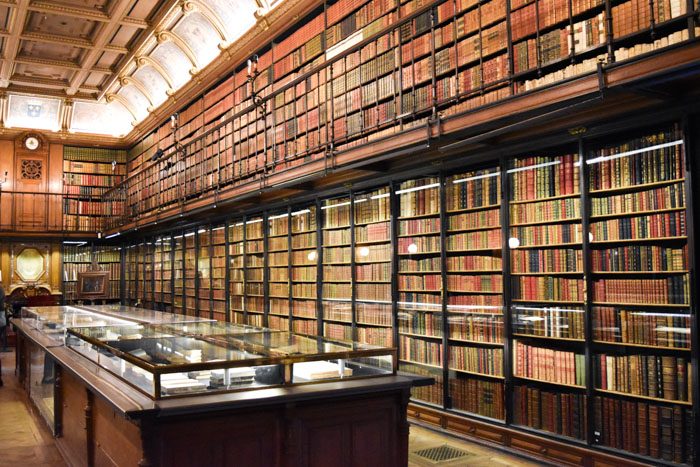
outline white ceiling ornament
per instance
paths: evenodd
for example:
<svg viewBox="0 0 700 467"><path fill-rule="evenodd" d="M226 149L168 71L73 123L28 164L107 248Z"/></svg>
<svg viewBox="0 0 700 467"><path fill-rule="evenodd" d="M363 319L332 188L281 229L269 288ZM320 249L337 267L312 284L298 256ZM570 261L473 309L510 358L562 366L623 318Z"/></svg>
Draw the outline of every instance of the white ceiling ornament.
<svg viewBox="0 0 700 467"><path fill-rule="evenodd" d="M10 94L8 102L8 113L5 126L9 127L48 130L57 132L60 128L60 111L62 100L57 98L48 98L15 94Z"/></svg>
<svg viewBox="0 0 700 467"><path fill-rule="evenodd" d="M112 100L112 102L104 103L74 101L72 119L70 125L71 132L82 133L90 133L120 137L128 134L132 127L132 118L128 110L117 100Z"/></svg>

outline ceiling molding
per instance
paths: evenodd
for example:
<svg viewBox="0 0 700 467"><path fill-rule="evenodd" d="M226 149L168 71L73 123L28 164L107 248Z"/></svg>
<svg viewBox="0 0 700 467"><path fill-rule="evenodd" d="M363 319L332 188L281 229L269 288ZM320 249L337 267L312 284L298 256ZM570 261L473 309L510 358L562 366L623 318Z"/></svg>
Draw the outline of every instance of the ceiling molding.
<svg viewBox="0 0 700 467"><path fill-rule="evenodd" d="M195 75L201 68L195 53L185 40L172 31L163 31L158 33L156 36L158 43L169 41L174 43L189 59L192 65L192 69L190 70L190 74Z"/></svg>
<svg viewBox="0 0 700 467"><path fill-rule="evenodd" d="M17 55L20 45L20 40L19 36L23 29L27 19L28 13L27 7L29 6L30 0L18 0L14 8L12 8L8 19L9 29L8 31L10 35L6 38L2 52L3 60L0 66L0 88L7 88L10 83L9 78L13 72L14 64L12 61Z"/></svg>
<svg viewBox="0 0 700 467"><path fill-rule="evenodd" d="M164 68L155 60L148 56L144 56L135 58L135 62L138 69L146 66L150 66L156 70L163 78L166 82L170 88L166 92L170 95L174 90L174 82L172 78Z"/></svg>
<svg viewBox="0 0 700 467"><path fill-rule="evenodd" d="M214 10L209 7L206 3L198 0L188 0L182 5L183 13L188 14L188 12L197 11L209 22L219 35L223 44L229 44L229 37L226 28L221 19Z"/></svg>
<svg viewBox="0 0 700 467"><path fill-rule="evenodd" d="M88 76L90 72L94 68L102 53L102 48L108 44L120 26L121 19L126 16L136 0L115 0L116 3L110 12L109 21L101 26L94 40L95 48L89 50L87 54L82 60L80 70L73 77L70 81L69 86L66 92L69 96L75 94Z"/></svg>
<svg viewBox="0 0 700 467"><path fill-rule="evenodd" d="M150 105L148 109L149 113L154 107L154 100L144 85L137 79L131 76L127 77L122 77L119 81L123 88L124 86L132 85L147 99Z"/></svg>
<svg viewBox="0 0 700 467"><path fill-rule="evenodd" d="M123 57L121 61L117 64L114 75L107 80L103 87L98 99L101 99L117 80L119 75L123 75L127 66L136 57L144 55L144 48L148 43L156 34L156 28L167 28L178 18L181 13L177 6L180 0L164 0L161 6L154 16L151 24L141 35L133 46L130 53Z"/></svg>

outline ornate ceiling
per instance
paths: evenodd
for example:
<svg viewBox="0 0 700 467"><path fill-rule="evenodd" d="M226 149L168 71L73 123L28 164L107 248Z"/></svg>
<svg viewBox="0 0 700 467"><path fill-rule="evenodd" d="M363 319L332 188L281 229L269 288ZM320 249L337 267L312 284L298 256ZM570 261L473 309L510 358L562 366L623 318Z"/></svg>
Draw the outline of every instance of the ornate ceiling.
<svg viewBox="0 0 700 467"><path fill-rule="evenodd" d="M0 67L0 128L26 128L68 133L81 133L121 137L126 135L139 123L255 25L257 21L283 0L0 0L0 49L2 56Z"/></svg>

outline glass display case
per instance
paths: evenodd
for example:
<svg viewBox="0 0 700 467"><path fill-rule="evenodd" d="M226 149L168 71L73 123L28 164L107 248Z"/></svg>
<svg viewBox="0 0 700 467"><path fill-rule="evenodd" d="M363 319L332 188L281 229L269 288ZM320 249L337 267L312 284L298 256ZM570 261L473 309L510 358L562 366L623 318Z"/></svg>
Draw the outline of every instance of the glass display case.
<svg viewBox="0 0 700 467"><path fill-rule="evenodd" d="M181 323L165 325L107 326L70 329L66 345L116 375L154 399L183 395L226 391L259 389L274 386L395 374L396 350L355 343L340 343L317 337L310 337L246 326L224 325L220 323Z"/></svg>
<svg viewBox="0 0 700 467"><path fill-rule="evenodd" d="M202 318L152 310L134 307L115 304L109 304L107 305L100 305L82 306L81 309L88 310L98 313L118 318L141 323L159 324L189 322L209 322L214 320L207 318Z"/></svg>
<svg viewBox="0 0 700 467"><path fill-rule="evenodd" d="M95 313L88 310L70 306L47 306L45 307L23 307L21 310L21 320L31 328L39 330L47 337L56 341L56 345L62 345L65 338L65 330L71 327L82 327L116 325L126 325L133 324L133 321Z"/></svg>

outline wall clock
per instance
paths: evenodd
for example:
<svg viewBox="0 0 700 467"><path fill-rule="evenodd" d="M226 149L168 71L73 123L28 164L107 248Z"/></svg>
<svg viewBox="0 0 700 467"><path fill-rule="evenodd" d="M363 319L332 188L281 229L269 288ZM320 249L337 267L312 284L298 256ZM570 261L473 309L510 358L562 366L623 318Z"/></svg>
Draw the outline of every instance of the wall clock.
<svg viewBox="0 0 700 467"><path fill-rule="evenodd" d="M27 150L33 151L39 148L40 144L40 140L36 136L32 135L30 135L24 138L24 145Z"/></svg>

